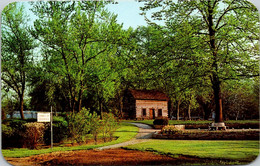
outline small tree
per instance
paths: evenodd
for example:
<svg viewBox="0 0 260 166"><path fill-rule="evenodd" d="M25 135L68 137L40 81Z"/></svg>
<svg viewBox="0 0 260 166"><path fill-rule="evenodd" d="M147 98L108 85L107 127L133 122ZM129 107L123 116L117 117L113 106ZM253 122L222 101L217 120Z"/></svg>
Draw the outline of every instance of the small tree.
<svg viewBox="0 0 260 166"><path fill-rule="evenodd" d="M101 130L101 122L99 117L96 112L93 112L91 119L90 126L90 132L93 136L95 143L95 144L97 143L98 135L101 131L100 128Z"/></svg>
<svg viewBox="0 0 260 166"><path fill-rule="evenodd" d="M32 64L33 58L33 54L32 52L36 45L31 35L30 36L28 25L25 24L28 20L24 12L24 7L16 4L18 3L11 3L2 11L2 20L1 29L2 27L1 36L1 43L2 53L1 51L2 67L1 76L4 89L8 91L10 90L16 93L16 95L19 101L19 107L21 118L24 119L24 113L23 115L24 105L24 98L27 84L29 80L29 77L33 63Z"/></svg>
<svg viewBox="0 0 260 166"><path fill-rule="evenodd" d="M77 113L70 113L68 116L68 133L70 138L74 141L78 142L82 142L85 136L90 133L90 127L92 115L86 108L82 108L82 110Z"/></svg>
<svg viewBox="0 0 260 166"><path fill-rule="evenodd" d="M103 138L105 143L107 141L106 138L109 137L109 139L111 142L113 138L113 134L117 128L118 123L117 122L113 114L111 113L104 113L103 116L103 118L101 122L102 126Z"/></svg>

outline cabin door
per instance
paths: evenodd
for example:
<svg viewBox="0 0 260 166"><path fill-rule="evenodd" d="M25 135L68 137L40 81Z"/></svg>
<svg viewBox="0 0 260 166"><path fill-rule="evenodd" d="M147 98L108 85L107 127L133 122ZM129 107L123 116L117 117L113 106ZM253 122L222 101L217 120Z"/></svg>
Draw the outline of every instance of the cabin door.
<svg viewBox="0 0 260 166"><path fill-rule="evenodd" d="M150 109L149 111L149 115L150 119L154 119L155 117L155 110L154 109Z"/></svg>

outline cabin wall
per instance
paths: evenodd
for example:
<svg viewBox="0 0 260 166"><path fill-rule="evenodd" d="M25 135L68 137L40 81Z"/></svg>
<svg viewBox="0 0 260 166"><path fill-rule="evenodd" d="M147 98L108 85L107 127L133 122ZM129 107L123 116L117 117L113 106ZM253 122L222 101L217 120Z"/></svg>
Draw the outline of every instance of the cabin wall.
<svg viewBox="0 0 260 166"><path fill-rule="evenodd" d="M168 117L168 101L164 101L150 100L136 100L136 119L152 119L160 116L159 113L160 109L161 111L161 116L164 117ZM143 112L145 108L146 114L147 115L142 115L144 114ZM151 112L154 110L154 113Z"/></svg>

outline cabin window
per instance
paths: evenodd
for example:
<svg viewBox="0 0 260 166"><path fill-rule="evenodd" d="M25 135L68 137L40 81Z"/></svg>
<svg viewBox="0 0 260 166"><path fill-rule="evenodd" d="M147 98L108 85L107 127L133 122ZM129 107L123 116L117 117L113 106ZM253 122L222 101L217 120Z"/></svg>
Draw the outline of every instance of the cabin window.
<svg viewBox="0 0 260 166"><path fill-rule="evenodd" d="M161 117L162 115L162 109L158 109L158 117Z"/></svg>
<svg viewBox="0 0 260 166"><path fill-rule="evenodd" d="M145 118L146 114L146 109L142 109L142 114Z"/></svg>

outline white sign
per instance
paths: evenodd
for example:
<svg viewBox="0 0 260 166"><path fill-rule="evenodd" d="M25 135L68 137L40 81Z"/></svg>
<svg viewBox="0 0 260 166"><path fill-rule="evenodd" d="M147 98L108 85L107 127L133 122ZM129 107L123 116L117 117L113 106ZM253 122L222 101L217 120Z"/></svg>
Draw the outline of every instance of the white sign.
<svg viewBox="0 0 260 166"><path fill-rule="evenodd" d="M38 112L37 115L37 122L50 122L51 121L51 117L50 114L52 113L48 112Z"/></svg>

